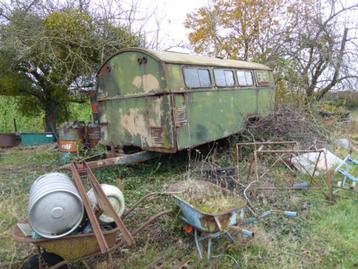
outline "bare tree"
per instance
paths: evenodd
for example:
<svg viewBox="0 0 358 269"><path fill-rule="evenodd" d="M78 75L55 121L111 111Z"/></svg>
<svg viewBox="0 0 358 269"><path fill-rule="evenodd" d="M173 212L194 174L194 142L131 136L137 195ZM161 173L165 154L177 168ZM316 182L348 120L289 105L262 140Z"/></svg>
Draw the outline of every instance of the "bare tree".
<svg viewBox="0 0 358 269"><path fill-rule="evenodd" d="M344 18L344 13L352 12L358 9L358 4L345 7L334 1L328 3L328 7L323 5L322 1L314 1L314 5L309 1L305 1L298 2L292 6L292 10L296 15L290 26L292 30L285 36L285 56L296 65L296 70L302 85L297 85L304 88L307 98L310 100L314 99L321 100L327 92L348 80L357 79L356 68L352 66L351 60L358 55L354 51L357 45L355 33L356 25L348 26L347 18Z"/></svg>

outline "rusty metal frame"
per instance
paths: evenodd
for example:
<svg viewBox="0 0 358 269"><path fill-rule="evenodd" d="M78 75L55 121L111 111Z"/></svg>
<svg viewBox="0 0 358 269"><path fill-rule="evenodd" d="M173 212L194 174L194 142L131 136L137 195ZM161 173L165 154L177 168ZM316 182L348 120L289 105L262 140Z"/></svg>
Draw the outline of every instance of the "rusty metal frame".
<svg viewBox="0 0 358 269"><path fill-rule="evenodd" d="M101 209L107 209L113 218L117 226L121 232L127 244L127 245L131 246L133 243L133 238L129 231L126 227L121 219L115 211L101 187L91 169L87 163L83 162L79 165L74 162L71 165L71 169L74 179L76 185L78 189L82 199L89 219L91 224L99 246L102 254L107 253L111 250L110 249L102 231L100 225L93 208L92 207L86 191L80 176L80 171L85 171L94 190L95 196Z"/></svg>
<svg viewBox="0 0 358 269"><path fill-rule="evenodd" d="M74 181L83 201L86 211L96 238L102 254L103 254L109 251L109 247L104 236L102 231L98 220L94 211L92 207L86 191L80 176L79 169L76 164L75 162L71 163L71 170L73 175Z"/></svg>
<svg viewBox="0 0 358 269"><path fill-rule="evenodd" d="M84 165L86 169L89 178L94 190L95 195L97 200L100 204L103 209L107 209L113 218L117 226L121 232L127 244L130 246L132 245L134 241L132 235L124 224L122 220L118 215L109 201L107 197L101 187L92 171L86 162L84 162Z"/></svg>
<svg viewBox="0 0 358 269"><path fill-rule="evenodd" d="M102 168L118 165L126 165L135 164L149 160L159 157L163 155L163 153L146 151L142 151L131 154L125 154L114 157L92 161L85 162L90 169ZM77 170L82 171L86 169L82 163L77 163ZM72 171L72 164L67 164L65 165L60 167L59 169L71 169Z"/></svg>
<svg viewBox="0 0 358 269"><path fill-rule="evenodd" d="M319 153L316 160L314 168L312 175L298 160L297 162L302 169L310 176L313 181L314 177L317 170L318 163L321 157L321 154L325 154L324 155L326 170L328 170L327 157L323 149L315 150L305 150L295 149L294 147L299 145L297 141L268 141L264 142L256 142L238 143L236 144L237 174L238 178L240 178L240 169L239 165L240 161L240 150L242 146L254 146L255 148L253 151L254 155L255 171L257 181L261 178L279 162L283 163L292 173L293 171L282 158L287 154L290 154L292 159L292 155L296 155L300 153ZM274 154L277 158L270 167L265 170L261 175L258 175L257 166L258 155L262 154ZM272 150L274 149L266 149L267 146L271 146L275 145L292 146L288 149ZM258 145L261 148L256 149ZM251 166L249 172L249 174L251 170Z"/></svg>
<svg viewBox="0 0 358 269"><path fill-rule="evenodd" d="M254 156L254 158L250 163L250 165L249 174L251 171L252 162L256 163L255 164L255 170L256 180L260 179L259 178L257 168L257 160L258 160L257 156L258 150L256 150L256 146L260 146L260 152L264 151L263 150L263 147L267 146L276 145L284 145L291 146L292 150L295 146L298 146L298 142L294 141L267 141L263 142L252 142L236 143L235 148L236 146L236 159L237 163L236 167L237 171L237 177L239 180L240 176L240 165L239 167L240 161L240 151L243 146L254 146L255 148L253 152ZM282 160L282 156L279 157L281 158L277 158Z"/></svg>

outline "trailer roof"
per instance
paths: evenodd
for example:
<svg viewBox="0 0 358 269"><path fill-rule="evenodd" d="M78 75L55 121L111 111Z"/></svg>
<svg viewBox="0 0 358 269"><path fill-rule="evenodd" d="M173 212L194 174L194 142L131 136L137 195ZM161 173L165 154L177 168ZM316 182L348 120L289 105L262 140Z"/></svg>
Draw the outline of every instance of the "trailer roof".
<svg viewBox="0 0 358 269"><path fill-rule="evenodd" d="M132 51L141 52L149 55L155 58L160 61L167 63L179 64L194 65L215 66L219 67L236 68L271 70L270 68L262 64L251 62L242 61L234 60L230 60L204 56L192 55L184 53L177 52L163 51L157 51L141 48L134 47L136 48L128 48L120 50L119 52L111 56L106 62L108 62L112 58L119 54Z"/></svg>

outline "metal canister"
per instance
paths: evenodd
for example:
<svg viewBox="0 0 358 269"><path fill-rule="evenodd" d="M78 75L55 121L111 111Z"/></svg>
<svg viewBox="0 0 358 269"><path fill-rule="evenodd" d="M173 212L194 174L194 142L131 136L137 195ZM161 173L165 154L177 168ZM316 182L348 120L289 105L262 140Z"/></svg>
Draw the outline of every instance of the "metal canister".
<svg viewBox="0 0 358 269"><path fill-rule="evenodd" d="M0 136L0 148L5 148L14 147L20 144L21 140L20 136L18 134L14 133L1 133Z"/></svg>
<svg viewBox="0 0 358 269"><path fill-rule="evenodd" d="M77 152L79 144L83 143L85 138L85 126L84 122L78 121L74 121L76 122L67 122L61 125L59 132L59 150L63 152Z"/></svg>
<svg viewBox="0 0 358 269"><path fill-rule="evenodd" d="M45 174L36 179L32 185L30 191L29 205L28 210L29 222L33 230L42 237L49 238L59 238L67 235L74 231L81 222L84 214L84 209L82 200L74 184L66 174L54 172L56 173L51 173Z"/></svg>
<svg viewBox="0 0 358 269"><path fill-rule="evenodd" d="M100 140L101 136L100 130L100 126L97 124L89 122L87 126L87 144L88 144L90 148L92 148L96 146Z"/></svg>

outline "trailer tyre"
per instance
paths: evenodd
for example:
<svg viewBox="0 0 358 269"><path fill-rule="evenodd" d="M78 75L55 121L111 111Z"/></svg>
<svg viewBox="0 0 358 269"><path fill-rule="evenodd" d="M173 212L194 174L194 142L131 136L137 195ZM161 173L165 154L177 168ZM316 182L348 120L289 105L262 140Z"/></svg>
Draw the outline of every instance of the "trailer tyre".
<svg viewBox="0 0 358 269"><path fill-rule="evenodd" d="M33 256L22 265L21 269L38 269L40 268L39 263L40 260L42 262L48 266L53 266L64 260L62 257L55 254L53 253L45 252L41 254L41 258L39 260L39 254ZM69 269L68 265L64 265L60 267L58 268L60 269ZM40 267L43 268L45 267Z"/></svg>

